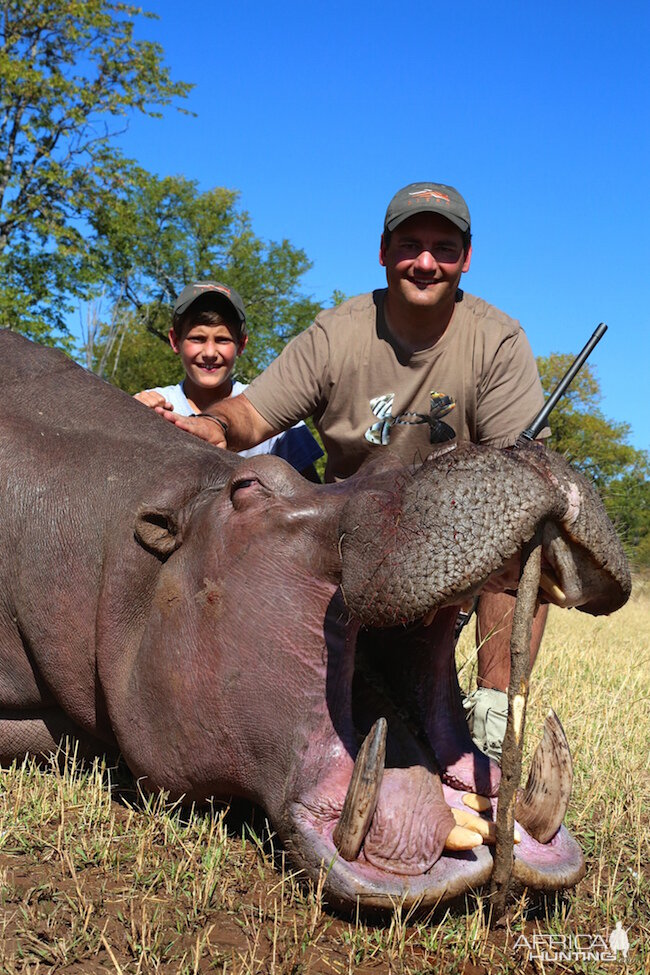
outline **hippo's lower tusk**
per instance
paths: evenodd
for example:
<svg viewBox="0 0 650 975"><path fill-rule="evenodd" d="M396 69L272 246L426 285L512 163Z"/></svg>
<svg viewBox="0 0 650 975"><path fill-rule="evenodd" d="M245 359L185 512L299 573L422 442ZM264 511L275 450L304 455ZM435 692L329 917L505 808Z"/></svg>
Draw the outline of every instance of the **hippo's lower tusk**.
<svg viewBox="0 0 650 975"><path fill-rule="evenodd" d="M567 606L567 596L558 583L554 573L545 570L541 572L540 581L540 587L549 598L552 603L563 608Z"/></svg>
<svg viewBox="0 0 650 975"><path fill-rule="evenodd" d="M387 720L382 716L373 725L359 750L339 820L333 834L334 843L343 860L351 861L357 858L375 812L384 770L387 732Z"/></svg>
<svg viewBox="0 0 650 975"><path fill-rule="evenodd" d="M484 843L494 843L496 836L496 828L494 822L483 818L473 813L466 809L452 808L452 814L457 825L477 833L482 837Z"/></svg>
<svg viewBox="0 0 650 975"><path fill-rule="evenodd" d="M457 825L477 833L481 836L485 844L493 844L496 839L496 824L491 820L486 819L471 812L467 809L461 809L454 806L451 811ZM515 827L514 832L514 843L517 844L521 842L521 835Z"/></svg>
<svg viewBox="0 0 650 975"><path fill-rule="evenodd" d="M561 724L554 711L550 710L545 722L543 735L533 756L525 790L518 797L515 813L515 817L532 837L541 843L548 843L558 830L564 818L571 794L573 773L572 762L569 746Z"/></svg>

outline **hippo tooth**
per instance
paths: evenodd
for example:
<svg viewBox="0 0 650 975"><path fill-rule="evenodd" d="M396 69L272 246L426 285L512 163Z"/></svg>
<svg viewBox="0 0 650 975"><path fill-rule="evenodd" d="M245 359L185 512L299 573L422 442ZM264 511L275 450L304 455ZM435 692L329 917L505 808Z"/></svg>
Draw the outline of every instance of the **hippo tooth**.
<svg viewBox="0 0 650 975"><path fill-rule="evenodd" d="M448 835L445 844L445 850L452 852L467 851L475 848L483 844L483 839L481 835L473 830L456 824L452 829Z"/></svg>
<svg viewBox="0 0 650 975"><path fill-rule="evenodd" d="M439 608L435 607L428 612L423 618L422 622L424 626L430 626L437 613L438 609Z"/></svg>
<svg viewBox="0 0 650 975"><path fill-rule="evenodd" d="M369 828L376 808L385 764L387 729L387 720L381 716L373 725L359 750L339 821L334 831L333 838L336 848L343 859L351 861L357 857Z"/></svg>
<svg viewBox="0 0 650 975"><path fill-rule="evenodd" d="M541 588L554 604L563 608L566 607L568 600L566 595L558 583L554 573L545 570L541 572L540 581Z"/></svg>
<svg viewBox="0 0 650 975"><path fill-rule="evenodd" d="M551 709L546 719L542 738L533 756L525 790L518 797L514 816L531 836L541 843L548 843L558 831L567 809L571 792L573 774L571 754L563 728L556 714Z"/></svg>
<svg viewBox="0 0 650 975"><path fill-rule="evenodd" d="M468 810L457 808L451 808L452 814L457 825L470 830L480 835L485 843L494 843L496 838L496 826L493 821L482 818Z"/></svg>
<svg viewBox="0 0 650 975"><path fill-rule="evenodd" d="M462 803L469 808L477 812L485 812L491 809L491 803L489 798L472 793L467 793L462 796Z"/></svg>
<svg viewBox="0 0 650 975"><path fill-rule="evenodd" d="M453 806L451 810L456 824L479 834L483 839L484 843L489 844L494 844L496 840L496 824L491 820L486 819L472 813L468 810L461 809ZM514 843L517 844L521 842L521 835L515 827L514 832Z"/></svg>

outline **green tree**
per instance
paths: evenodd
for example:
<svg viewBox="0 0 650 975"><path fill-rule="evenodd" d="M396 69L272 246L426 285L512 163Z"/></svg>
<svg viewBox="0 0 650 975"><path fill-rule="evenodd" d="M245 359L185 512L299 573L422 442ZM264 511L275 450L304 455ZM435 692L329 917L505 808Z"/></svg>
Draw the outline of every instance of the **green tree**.
<svg viewBox="0 0 650 975"><path fill-rule="evenodd" d="M153 384L159 385L176 367L166 342L173 302L183 286L193 280L212 279L225 282L240 292L246 307L250 338L246 352L238 365L237 376L246 382L264 368L293 336L308 326L321 307L300 292L301 279L311 265L304 252L286 240L265 242L254 233L249 214L239 206L237 191L222 188L200 191L196 182L179 176L160 178L134 166L127 192L107 194L90 219L102 249L97 252L97 277L104 282L105 295L113 303L103 330L89 328L88 364L131 393Z"/></svg>
<svg viewBox="0 0 650 975"><path fill-rule="evenodd" d="M553 412L550 420L552 435L550 446L562 453L577 467L590 478L599 489L604 489L612 478L618 477L635 464L638 452L626 442L630 432L630 425L609 420L604 416L600 406L602 398L597 378L591 366L587 362L576 377L566 394ZM549 395L573 362L572 355L555 353L546 358L538 358L537 363L544 390Z"/></svg>
<svg viewBox="0 0 650 975"><path fill-rule="evenodd" d="M108 322L102 312L102 301L98 300L86 306L86 320L81 330L85 343L83 355L85 367L132 394L152 385L171 385L180 381L184 374L179 358L175 356L167 342L162 343L158 336L147 329L139 318L126 305L114 304L110 310Z"/></svg>
<svg viewBox="0 0 650 975"><path fill-rule="evenodd" d="M128 164L113 144L113 138L134 112L157 116L161 107L187 94L191 85L172 81L159 44L133 40L136 19L151 16L132 4L99 0L0 0L0 316L0 324L19 329L42 341L53 341L57 332L66 333L65 322L75 300L86 295L96 273L92 242L88 235L88 218L97 202L124 186Z"/></svg>
<svg viewBox="0 0 650 975"><path fill-rule="evenodd" d="M646 452L637 450L628 443L630 424L609 420L603 413L600 405L602 398L597 376L588 362L577 375L567 393L558 404L550 418L552 433L549 445L562 454L592 481L601 495L609 515L617 526L633 564L650 565L650 460ZM545 393L550 394L574 360L571 355L555 353L546 358L538 358L537 363Z"/></svg>
<svg viewBox="0 0 650 975"><path fill-rule="evenodd" d="M632 562L633 566L650 566L650 465L641 458L632 470L610 482L605 498L605 502L609 515L617 526Z"/></svg>

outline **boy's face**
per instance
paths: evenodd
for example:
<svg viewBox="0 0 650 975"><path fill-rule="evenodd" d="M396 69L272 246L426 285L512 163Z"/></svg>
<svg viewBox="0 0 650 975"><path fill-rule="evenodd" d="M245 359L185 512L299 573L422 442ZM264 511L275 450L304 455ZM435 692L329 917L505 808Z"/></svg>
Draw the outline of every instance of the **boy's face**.
<svg viewBox="0 0 650 975"><path fill-rule="evenodd" d="M224 324L213 325L205 324L196 324L185 328L179 338L172 327L169 333L169 340L172 348L180 357L187 376L190 382L203 389L215 389L228 380L234 367L237 358L243 351L246 344L246 338L240 340L235 330Z"/></svg>

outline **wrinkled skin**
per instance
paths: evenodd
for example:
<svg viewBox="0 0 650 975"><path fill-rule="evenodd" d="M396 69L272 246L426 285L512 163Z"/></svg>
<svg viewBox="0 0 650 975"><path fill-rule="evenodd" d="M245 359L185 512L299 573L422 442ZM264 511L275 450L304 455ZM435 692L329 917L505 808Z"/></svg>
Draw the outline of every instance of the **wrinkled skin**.
<svg viewBox="0 0 650 975"><path fill-rule="evenodd" d="M325 889L331 905L382 908L397 900L434 904L487 881L493 862L488 847L447 855L442 849L465 790L496 796L499 770L472 747L462 714L453 658L454 605L481 588L513 588L520 546L544 523L544 558L553 564L569 604L593 613L611 613L627 599L630 578L619 544L592 489L558 457L536 447L517 452L467 446L442 451L415 471L404 470L381 451L380 460L340 486L311 485L276 457L239 459L192 438L63 357L7 332L0 334L1 419L0 466L4 512L0 569L0 755L3 760L51 749L65 732L78 735L90 751L116 747L145 786L194 800L237 794L264 806L297 866L313 877L331 863ZM333 839L361 740L379 714L388 718L386 768L362 850L351 863L337 857ZM550 890L575 883L584 868L580 851L563 826L548 844L523 836L514 870L523 882ZM439 610L429 626L422 617Z"/></svg>

